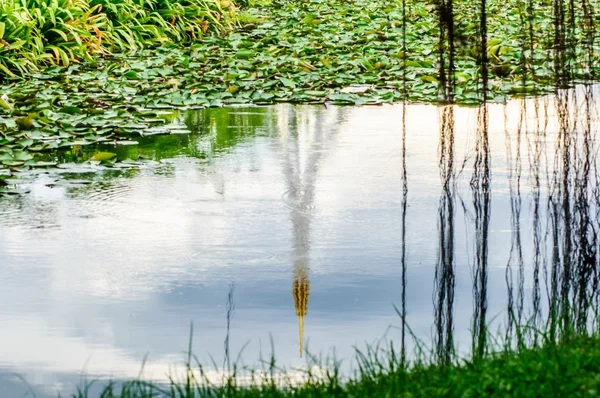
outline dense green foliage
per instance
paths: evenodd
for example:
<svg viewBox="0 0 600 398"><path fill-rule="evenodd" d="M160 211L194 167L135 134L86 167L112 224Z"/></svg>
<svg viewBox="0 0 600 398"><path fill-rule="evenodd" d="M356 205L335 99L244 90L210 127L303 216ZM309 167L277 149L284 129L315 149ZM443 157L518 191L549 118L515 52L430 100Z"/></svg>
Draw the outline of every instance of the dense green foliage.
<svg viewBox="0 0 600 398"><path fill-rule="evenodd" d="M203 379L202 372L194 371L190 368L183 380L173 379L171 385L152 384L139 380L105 386L102 397L171 397L175 398L194 397L507 397L595 397L600 393L600 339L596 336L590 337L585 335L566 340L558 344L547 343L541 347L524 349L517 352L508 349L479 358L456 362L445 366L427 361L418 361L403 367L399 354L391 350L381 351L367 355L358 352L357 357L360 366L358 372L348 380L344 380L340 373L333 368L324 374L306 374L306 383L293 383L277 373L272 362L272 368L266 370L267 377L259 377L257 372L251 385L239 385L239 380L235 376L228 379L223 386L214 385ZM77 398L89 397L83 386Z"/></svg>
<svg viewBox="0 0 600 398"><path fill-rule="evenodd" d="M157 45L166 41L183 43L198 39L208 31L219 31L233 24L234 8L232 2L217 0L194 0L175 2L160 0L14 0L0 0L0 76L24 75L49 65L67 66L73 62L90 61L102 55L108 55L114 52L133 53L142 48Z"/></svg>

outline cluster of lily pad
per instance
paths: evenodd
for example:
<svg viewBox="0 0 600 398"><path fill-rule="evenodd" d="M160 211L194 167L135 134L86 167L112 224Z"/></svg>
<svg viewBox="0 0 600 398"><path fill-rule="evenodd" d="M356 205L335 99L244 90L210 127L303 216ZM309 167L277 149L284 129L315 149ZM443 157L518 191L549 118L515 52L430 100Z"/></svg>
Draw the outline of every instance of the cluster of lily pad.
<svg viewBox="0 0 600 398"><path fill-rule="evenodd" d="M245 11L245 19L252 22L221 36L207 36L185 47L169 43L131 55L118 54L64 67L53 67L32 75L26 80L7 81L0 89L0 168L13 172L61 163L55 152L76 146L111 143L115 145L134 144L136 136L181 132L181 126L173 125L162 114L171 110L247 104L262 105L283 102L326 104L372 105L405 100L413 102L436 102L440 101L439 62L439 23L434 4L424 0L399 1L372 0L336 1L315 0L301 1L281 0L265 7ZM536 0L528 18L536 30L529 32L524 29L523 4L517 0L489 0L487 56L490 64L489 99L503 102L510 95L537 94L553 91L553 52L551 6L542 0ZM481 99L478 30L478 2L467 0L455 6L455 102L476 105ZM585 51L585 31L575 30L573 34L572 68L575 81L590 72L583 66L598 65L597 54ZM101 162L110 163L112 159L102 158Z"/></svg>

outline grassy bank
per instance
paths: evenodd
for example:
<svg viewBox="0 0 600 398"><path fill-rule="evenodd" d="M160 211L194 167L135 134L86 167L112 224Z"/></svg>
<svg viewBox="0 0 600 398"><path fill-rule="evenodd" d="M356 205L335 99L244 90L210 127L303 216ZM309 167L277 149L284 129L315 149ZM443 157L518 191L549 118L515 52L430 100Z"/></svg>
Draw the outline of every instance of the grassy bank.
<svg viewBox="0 0 600 398"><path fill-rule="evenodd" d="M388 350L357 354L358 371L348 379L334 369L318 375L305 374L305 383L291 383L278 373L275 365L267 366L266 377L260 377L254 372L255 380L249 385L240 386L239 377L232 377L221 386L217 386L202 378L202 372L189 370L186 377L169 385L155 385L139 380L126 382L122 385L106 385L102 397L308 397L536 397L592 397L600 394L600 336L579 335L565 340L557 344L548 342L536 348L506 349L469 360L456 360L446 365L440 365L434 360L422 360L403 365L399 352ZM91 396L83 389L76 397L81 398Z"/></svg>

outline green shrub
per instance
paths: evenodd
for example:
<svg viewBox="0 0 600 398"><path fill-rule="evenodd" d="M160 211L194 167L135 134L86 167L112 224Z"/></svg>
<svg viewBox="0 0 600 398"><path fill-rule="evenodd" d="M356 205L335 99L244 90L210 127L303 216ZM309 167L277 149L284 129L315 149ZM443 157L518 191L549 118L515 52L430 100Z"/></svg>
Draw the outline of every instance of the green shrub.
<svg viewBox="0 0 600 398"><path fill-rule="evenodd" d="M0 0L0 76L24 75L45 66L70 64L112 52L123 52L134 53L140 49L170 41L181 43L195 40L207 33L220 32L233 26L235 19L235 5L226 0L186 0L180 1L154 0Z"/></svg>

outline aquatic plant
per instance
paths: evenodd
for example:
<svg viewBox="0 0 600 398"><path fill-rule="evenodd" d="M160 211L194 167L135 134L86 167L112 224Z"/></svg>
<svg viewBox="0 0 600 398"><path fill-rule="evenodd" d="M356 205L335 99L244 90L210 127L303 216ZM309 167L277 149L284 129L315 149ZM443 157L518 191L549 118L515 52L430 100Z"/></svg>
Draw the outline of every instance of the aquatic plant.
<svg viewBox="0 0 600 398"><path fill-rule="evenodd" d="M37 70L40 66L56 64L69 65L71 61L91 60L93 53L103 53L103 39L109 40L110 36L102 32L107 30L109 24L104 14L99 12L100 7L93 7L83 0L70 1L66 0L41 1L31 0L2 0L0 4L0 70L10 76L14 76L13 71L20 74Z"/></svg>
<svg viewBox="0 0 600 398"><path fill-rule="evenodd" d="M252 25L229 30L235 23L234 4L216 0L192 0L185 2L122 0L107 2L103 0L53 0L39 5L32 0L0 0L0 73L6 80L0 91L0 167L12 173L44 163L48 151L105 142L133 142L135 137L171 132L161 120L161 109L215 107L239 104L270 104L282 102L355 105L389 103L394 101L452 103L476 105L486 102L504 102L510 96L549 94L578 83L592 83L600 67L594 14L599 0L588 0L572 5L565 0L550 2L539 0L472 0L457 2L449 0L414 0L334 2L282 0L250 10L256 18ZM25 81L10 77L18 74L31 77ZM227 33L220 36L205 34L218 31Z"/></svg>
<svg viewBox="0 0 600 398"><path fill-rule="evenodd" d="M119 1L87 0L1 0L0 5L0 77L5 76L25 75L46 66L58 65L67 66L74 62L90 61L101 55L108 55L112 51L134 53L140 49L167 41L182 43L197 39L208 32L218 32L234 23L234 4L226 0L152 1L126 0Z"/></svg>
<svg viewBox="0 0 600 398"><path fill-rule="evenodd" d="M180 374L169 374L167 382L151 382L144 379L143 366L138 378L105 383L99 387L100 381L83 381L72 398L87 398L92 396L130 398L149 397L173 398L210 397L306 397L409 396L426 397L555 396L586 397L595 395L598 387L600 339L597 333L573 335L570 339L552 340L547 332L523 324L517 329L524 340L518 349L513 348L507 340L486 336L491 341L495 341L490 350L481 355L461 358L453 354L448 361L438 362L437 355L420 344L409 361L405 361L397 347L392 342L383 340L356 351L354 372L346 373L341 370L341 362L332 357L326 358L310 355L305 369L287 370L279 366L273 354L256 366L243 366L236 362L227 368L210 369L201 365L190 350L184 367ZM543 341L542 345L531 345L534 336L536 341ZM214 372L222 377L213 377Z"/></svg>

